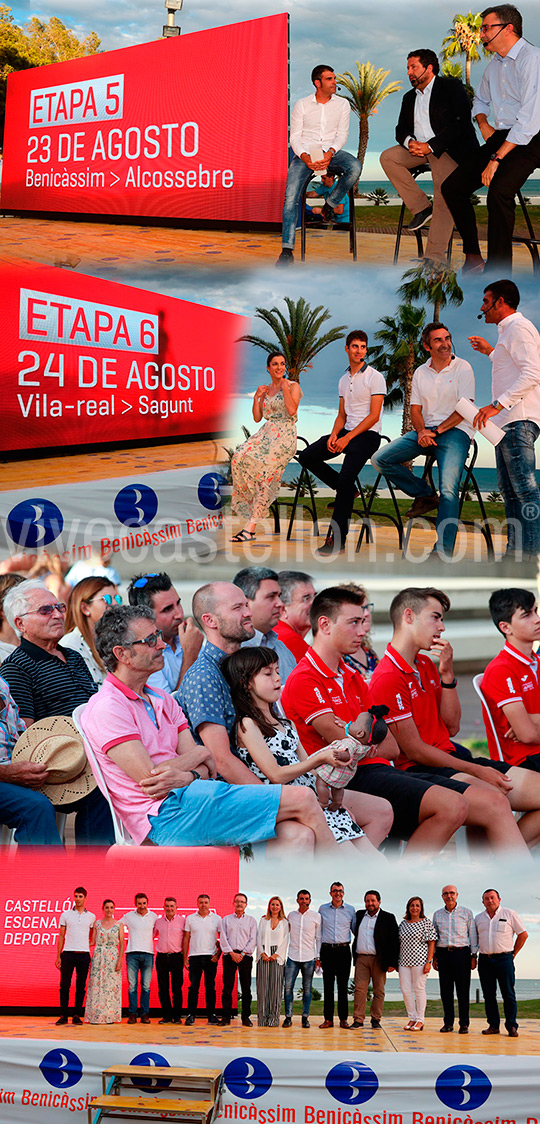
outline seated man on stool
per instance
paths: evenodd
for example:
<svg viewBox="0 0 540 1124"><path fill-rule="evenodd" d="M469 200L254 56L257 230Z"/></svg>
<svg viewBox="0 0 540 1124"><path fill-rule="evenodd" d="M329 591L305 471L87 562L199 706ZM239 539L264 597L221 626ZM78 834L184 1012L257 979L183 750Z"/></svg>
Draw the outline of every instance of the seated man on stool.
<svg viewBox="0 0 540 1124"><path fill-rule="evenodd" d="M405 513L408 518L418 517L438 506L437 541L434 552L450 558L453 553L457 531L459 506L459 483L474 430L455 409L461 396L474 401L474 373L469 363L453 355L451 336L446 326L439 323L427 324L422 335L423 346L431 358L416 370L413 377L410 406L413 429L376 452L372 459L373 466L394 485L410 496L415 496L413 506ZM414 474L405 463L422 454L434 455L438 465L441 496L440 500L427 480Z"/></svg>
<svg viewBox="0 0 540 1124"><path fill-rule="evenodd" d="M298 462L336 492L333 518L325 544L316 552L324 557L344 549L356 491L356 478L367 461L380 446L381 416L386 388L385 377L365 362L368 340L367 334L361 330L352 330L346 337L345 348L350 364L338 384L339 409L331 434L324 436L298 454ZM341 452L345 454L340 471L324 463L338 456Z"/></svg>
<svg viewBox="0 0 540 1124"><path fill-rule="evenodd" d="M347 100L336 96L337 83L333 67L318 64L312 72L311 79L315 87L315 93L298 101L294 106L291 117L290 144L295 154L288 171L282 219L282 250L276 266L288 266L294 262L293 254L298 207L305 186L315 174L337 175L338 179L325 202L320 216L327 223L334 223L334 209L341 204L350 189L358 181L362 168L360 161L344 149L349 134L350 108Z"/></svg>

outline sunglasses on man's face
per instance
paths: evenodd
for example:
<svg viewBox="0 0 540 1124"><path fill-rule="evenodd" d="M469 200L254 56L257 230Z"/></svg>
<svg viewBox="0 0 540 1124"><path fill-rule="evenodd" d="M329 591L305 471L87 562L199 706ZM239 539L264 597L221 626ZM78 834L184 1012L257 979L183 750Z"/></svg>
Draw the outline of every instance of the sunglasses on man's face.
<svg viewBox="0 0 540 1124"><path fill-rule="evenodd" d="M28 611L20 615L20 617L36 613L44 617L49 617L56 611L64 615L67 607L65 603L51 603L49 604L42 605L33 610Z"/></svg>
<svg viewBox="0 0 540 1124"><path fill-rule="evenodd" d="M152 648L155 648L157 644L162 638L162 630L157 630L146 637L130 642L131 643L125 646L133 646L139 644L148 646Z"/></svg>

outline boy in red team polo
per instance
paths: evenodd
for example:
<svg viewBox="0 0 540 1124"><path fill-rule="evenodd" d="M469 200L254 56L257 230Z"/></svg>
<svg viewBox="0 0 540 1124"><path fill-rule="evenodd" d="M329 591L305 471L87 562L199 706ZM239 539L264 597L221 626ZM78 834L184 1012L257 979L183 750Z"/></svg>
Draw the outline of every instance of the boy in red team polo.
<svg viewBox="0 0 540 1124"><path fill-rule="evenodd" d="M487 666L482 681L482 691L490 712L505 761L540 773L540 661L532 646L540 640L540 620L534 595L531 591L518 588L508 588L495 591L490 598L489 606L493 622L506 640L502 650ZM497 754L494 736L487 722L486 728L490 753Z"/></svg>
<svg viewBox="0 0 540 1124"><path fill-rule="evenodd" d="M531 774L503 762L493 762L481 757L474 758L467 749L452 742L459 729L461 712L453 666L453 653L449 642L441 638L444 631L443 616L450 608L450 600L442 591L430 587L403 589L393 600L389 611L395 634L369 683L372 703L385 703L390 709L387 721L401 750L395 766L416 776L436 778L450 777L466 782L468 810L465 824L482 828L492 850L526 850L526 845L533 846L540 840L540 784L531 785ZM427 656L419 654L422 649L438 655L439 671ZM526 811L517 825L511 810Z"/></svg>
<svg viewBox="0 0 540 1124"><path fill-rule="evenodd" d="M368 688L360 672L345 659L358 652L364 632L364 596L345 588L331 587L316 595L309 612L314 643L287 679L282 697L285 713L296 725L302 745L309 754L348 734L354 736L359 715L369 706ZM382 810L377 815L388 815L390 804L394 819L392 833L407 842L407 852L433 854L442 848L465 819L468 805L464 795L466 784L450 779L416 778L389 766L398 753L394 738L389 734L374 753L361 761L347 789L364 796L367 816L373 806ZM362 820L362 825L369 837L368 825Z"/></svg>

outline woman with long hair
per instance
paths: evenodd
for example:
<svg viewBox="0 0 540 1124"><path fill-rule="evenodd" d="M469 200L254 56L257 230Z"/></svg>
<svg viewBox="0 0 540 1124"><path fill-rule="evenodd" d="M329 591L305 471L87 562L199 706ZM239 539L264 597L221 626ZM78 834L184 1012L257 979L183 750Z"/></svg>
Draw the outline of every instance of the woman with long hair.
<svg viewBox="0 0 540 1124"><path fill-rule="evenodd" d="M258 928L256 977L258 1026L279 1027L283 989L284 967L286 959L289 940L289 926L281 899L274 895L269 901L266 913L260 920Z"/></svg>
<svg viewBox="0 0 540 1124"><path fill-rule="evenodd" d="M239 757L263 783L282 784L302 784L316 790L314 772L319 766L341 764L341 758L336 756L340 751L335 744L308 756L300 744L295 728L289 720L278 715L276 705L282 695L277 653L268 647L244 647L225 659L220 666L230 687L237 718L234 734ZM361 794L342 790L339 806L325 807L324 814L328 827L328 837L332 843L352 843L366 855L375 856L375 848L359 826L357 806L361 803ZM387 819L381 829L381 837L375 841L377 847L387 833Z"/></svg>
<svg viewBox="0 0 540 1124"><path fill-rule="evenodd" d="M399 970L399 979L409 1021L404 1029L410 1031L423 1031L426 1002L426 981L432 965L437 934L432 921L425 916L423 899L415 895L408 900L404 920L399 924L400 947Z"/></svg>
<svg viewBox="0 0 540 1124"><path fill-rule="evenodd" d="M84 659L95 683L99 686L105 679L106 669L96 650L94 639L95 627L108 608L122 603L122 597L118 594L116 586L108 578L100 576L86 577L73 587L69 598L65 620L65 633L60 641L60 645L77 651Z"/></svg>
<svg viewBox="0 0 540 1124"><path fill-rule="evenodd" d="M119 1023L122 1017L122 1006L121 997L122 979L121 972L125 938L123 921L114 920L115 904L111 899L105 899L102 906L104 919L97 919L91 934L90 943L96 945L91 964L85 1011L85 1021L94 1024Z"/></svg>
<svg viewBox="0 0 540 1124"><path fill-rule="evenodd" d="M232 542L248 542L254 539L257 522L267 517L271 506L278 494L284 470L296 452L296 424L298 407L302 394L299 384L287 378L286 359L282 352L271 352L266 363L271 383L259 386L255 392L252 412L256 423L264 419L265 424L235 451L232 460L232 477L233 481L232 510L246 521L242 530L232 538Z"/></svg>

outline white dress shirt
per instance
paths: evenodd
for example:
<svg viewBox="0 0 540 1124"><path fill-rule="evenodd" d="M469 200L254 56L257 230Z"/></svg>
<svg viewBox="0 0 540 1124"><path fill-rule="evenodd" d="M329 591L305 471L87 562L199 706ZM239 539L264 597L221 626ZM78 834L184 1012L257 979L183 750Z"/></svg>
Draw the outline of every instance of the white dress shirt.
<svg viewBox="0 0 540 1124"><path fill-rule="evenodd" d="M489 356L492 363L492 386L493 398L499 401L505 409L499 412L495 420L500 427L519 420L531 420L540 426L540 335L534 325L519 312L515 312L503 319L498 325L499 340Z"/></svg>
<svg viewBox="0 0 540 1124"><path fill-rule="evenodd" d="M498 954L513 951L514 943L514 935L518 935L526 931L522 922L517 913L500 905L491 919L486 910L476 916L475 920L478 936L479 950L481 954Z"/></svg>
<svg viewBox="0 0 540 1124"><path fill-rule="evenodd" d="M431 125L429 112L430 100L433 88L434 77L427 86L422 91L417 87L416 92L414 112L414 119L415 139L421 143L427 143L433 136L433 129Z"/></svg>
<svg viewBox="0 0 540 1124"><path fill-rule="evenodd" d="M376 914L372 916L366 911L358 930L357 943L356 950L358 954L375 955L376 953L374 935L374 931L378 916L379 909Z"/></svg>
<svg viewBox="0 0 540 1124"><path fill-rule="evenodd" d="M315 959L319 959L320 953L321 918L319 913L311 909L302 913L298 910L291 911L288 917L290 929L289 958L296 962L303 963Z"/></svg>
<svg viewBox="0 0 540 1124"><path fill-rule="evenodd" d="M350 106L346 99L333 95L327 102L317 102L315 93L296 102L291 114L290 145L298 158L304 153L309 153L313 147L320 146L325 151L332 147L336 153L344 147L348 138L350 118Z"/></svg>
<svg viewBox="0 0 540 1124"><path fill-rule="evenodd" d="M370 366L366 365L353 375L349 370L340 378L338 386L338 395L344 399L346 419L344 428L348 431L352 430L370 414L372 395L386 395L386 383L382 374ZM379 420L370 428L369 432L381 433L382 429L382 409Z"/></svg>
<svg viewBox="0 0 540 1124"><path fill-rule="evenodd" d="M486 67L473 101L472 118L483 112L488 118L492 108L496 129L510 129L506 140L517 145L527 145L540 129L540 49L520 38L507 53L505 57L495 54Z"/></svg>
<svg viewBox="0 0 540 1124"><path fill-rule="evenodd" d="M421 407L426 428L434 428L448 418L455 411L458 400L463 397L474 401L475 389L474 373L470 363L456 356L452 356L450 363L438 372L431 366L431 358L414 372L411 393L411 405L417 405ZM471 438L474 434L474 428L464 420L455 427L462 430Z"/></svg>

